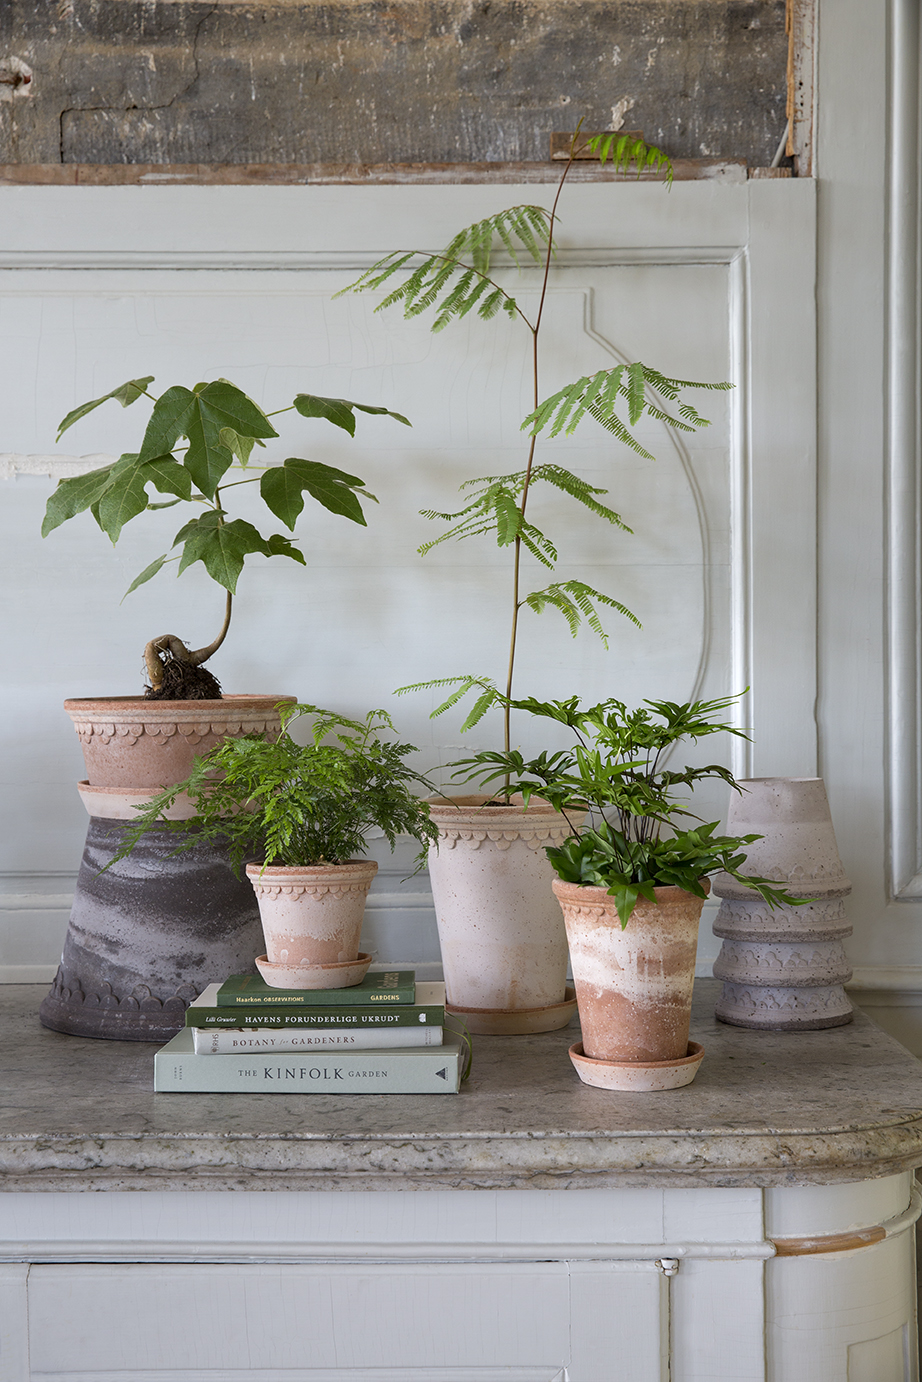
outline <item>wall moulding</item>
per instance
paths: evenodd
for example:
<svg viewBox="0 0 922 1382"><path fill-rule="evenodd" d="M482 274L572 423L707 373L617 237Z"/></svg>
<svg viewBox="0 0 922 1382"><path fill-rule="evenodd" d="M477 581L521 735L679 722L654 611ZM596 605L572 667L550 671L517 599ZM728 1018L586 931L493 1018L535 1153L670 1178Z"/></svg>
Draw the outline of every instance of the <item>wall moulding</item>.
<svg viewBox="0 0 922 1382"><path fill-rule="evenodd" d="M888 742L888 813L889 895L894 902L922 902L922 695L919 574L920 550L920 415L918 402L920 381L918 262L920 243L919 173L920 79L920 29L918 5L912 0L892 0L890 58L892 91L888 157L889 223L886 251L888 287L887 300L888 357L887 362L887 593L888 677L886 691Z"/></svg>

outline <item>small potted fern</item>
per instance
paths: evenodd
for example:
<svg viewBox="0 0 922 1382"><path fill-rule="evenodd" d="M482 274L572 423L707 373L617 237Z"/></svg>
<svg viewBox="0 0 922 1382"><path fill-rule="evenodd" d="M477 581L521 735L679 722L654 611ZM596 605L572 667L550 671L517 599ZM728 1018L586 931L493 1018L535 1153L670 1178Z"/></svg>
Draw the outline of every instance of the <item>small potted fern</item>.
<svg viewBox="0 0 922 1382"><path fill-rule="evenodd" d="M683 396L686 389L728 389L727 383L698 383L674 378L640 362L603 367L541 398L541 374L544 313L555 251L559 201L574 160L588 151L621 171L651 169L671 181L671 166L665 154L635 136L608 134L586 138L577 127L550 211L535 205L518 205L460 231L440 253L409 251L389 254L343 291L388 290L376 310L399 305L408 319L430 311L435 332L473 312L485 321L502 314L523 329L529 347L532 384L529 411L521 425L526 434L524 464L517 473L466 480L462 506L454 512L423 510L424 516L449 526L419 550L424 555L443 542L491 535L510 554L509 633L503 696L496 694L497 679L467 673L400 688L405 692L441 688L450 692L433 714L442 715L472 693L476 697L461 730L473 728L494 705L502 711L504 752L510 752L514 675L521 614L557 609L575 637L584 622L608 646L600 611L606 608L638 624L636 616L614 596L575 578L530 588L528 567L553 574L558 561L557 542L534 523L528 501L541 486L616 530L631 531L620 515L605 502L607 492L538 452L539 441L572 433L588 416L634 452L652 459L632 430L644 414L680 431L692 432L709 424ZM440 848L431 850L429 863L450 1007L476 1031L501 1033L552 1029L568 1023L575 1004L566 990L567 946L560 915L550 891L551 871L543 848L562 844L568 828L551 805L536 795L517 801L511 780L501 779L492 796L477 794L432 800L432 816L440 831ZM497 276L496 259L504 251L516 266L536 269L540 285L535 312L529 316Z"/></svg>
<svg viewBox="0 0 922 1382"><path fill-rule="evenodd" d="M414 794L414 788L431 789L431 784L404 761L415 747L392 741L393 722L379 709L357 722L305 703L281 708L283 727L278 736L230 738L196 761L189 778L154 797L141 811L121 852L127 855L146 831L159 828L174 834L179 851L194 849L202 840L227 842L235 869L244 868L256 894L267 950L255 963L268 984L281 988L340 988L361 982L372 959L358 950L366 896L377 869L375 861L362 858L370 831L380 830L393 848L399 834L409 835L424 848L437 837L426 803ZM293 739L287 728L303 716L313 717L310 742L304 747ZM184 819L175 819L177 803L184 803Z"/></svg>

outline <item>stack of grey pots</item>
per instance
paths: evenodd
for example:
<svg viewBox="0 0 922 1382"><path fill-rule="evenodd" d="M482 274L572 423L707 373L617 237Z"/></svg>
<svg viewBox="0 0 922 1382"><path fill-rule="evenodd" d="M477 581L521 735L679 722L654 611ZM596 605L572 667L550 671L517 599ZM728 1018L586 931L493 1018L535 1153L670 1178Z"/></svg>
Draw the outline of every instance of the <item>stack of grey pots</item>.
<svg viewBox="0 0 922 1382"><path fill-rule="evenodd" d="M741 781L742 794L733 796L727 819L728 834L758 834L764 837L748 848L744 872L774 880L805 903L772 907L725 873L713 879L713 891L722 901L713 930L723 941L713 974L724 982L715 1016L732 1025L774 1030L811 1030L843 1025L851 1021L854 1012L843 986L852 976L842 941L851 934L843 901L852 889L840 860L823 780L818 778L766 778Z"/></svg>

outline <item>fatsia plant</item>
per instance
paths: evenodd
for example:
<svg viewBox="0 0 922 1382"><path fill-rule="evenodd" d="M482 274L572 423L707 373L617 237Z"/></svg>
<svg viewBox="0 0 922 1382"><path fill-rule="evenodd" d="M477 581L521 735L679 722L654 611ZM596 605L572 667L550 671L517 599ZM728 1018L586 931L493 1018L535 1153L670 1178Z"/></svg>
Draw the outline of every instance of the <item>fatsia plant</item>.
<svg viewBox="0 0 922 1382"><path fill-rule="evenodd" d="M561 846L545 850L558 876L567 882L602 887L613 896L623 927L627 924L639 896L653 900L655 886L674 885L704 898L703 878L722 870L759 894L770 905L800 902L770 880L742 873L747 847L761 837L715 835L719 822L702 822L686 804L687 794L700 780L721 779L736 791L742 790L728 769L718 764L672 770L663 764L674 745L724 732L746 739L746 733L721 718L737 698L681 703L648 699L634 711L614 698L583 709L577 697L562 701L514 700L509 707L562 724L574 732L572 747L526 760L519 751L482 751L456 765L456 777L485 784L500 779L527 801L534 793L551 802L566 818L571 833ZM506 701L497 690L487 686L481 688L494 704ZM573 808L590 813L582 826Z"/></svg>
<svg viewBox="0 0 922 1382"><path fill-rule="evenodd" d="M153 797L128 831L118 857L127 855L148 829L159 828L176 834L178 850L193 848L202 838L226 844L235 870L256 853L267 864L293 865L340 864L364 852L369 831L377 827L394 849L398 835L409 834L425 849L438 838L427 807L413 789L432 790L432 784L404 762L415 747L392 740L394 725L384 710L369 711L364 720L354 720L308 704L279 706L283 729L273 740L254 735L228 739L195 762L191 776ZM196 815L188 820L168 820L162 816L185 793L194 804ZM313 716L310 743L300 746L287 730L294 720Z"/></svg>
<svg viewBox="0 0 922 1382"><path fill-rule="evenodd" d="M374 500L361 478L317 461L295 457L247 472L254 448L280 436L270 419L291 410L304 419L324 419L354 437L357 412L387 416L409 426L407 418L386 408L299 392L290 405L267 414L239 388L223 378L187 387L175 384L158 397L148 392L154 376L130 380L117 388L70 411L60 424L57 439L75 423L110 399L128 407L144 396L154 404L139 449L87 474L61 480L49 500L42 528L43 537L67 520L87 509L114 544L127 523L144 512L190 503L202 511L180 527L169 551L158 556L131 582L126 595L153 577L168 563L178 562L178 575L200 560L211 578L226 591L224 624L213 643L192 651L175 634L164 634L148 641L143 655L150 685L145 694L154 699L193 699L220 695L219 683L202 665L220 647L228 631L237 584L247 555L283 556L305 565L304 554L286 534L262 535L252 523L228 514L228 491L239 485L258 484L264 506L293 533L307 494L327 510L364 526L366 522L358 495Z"/></svg>
<svg viewBox="0 0 922 1382"><path fill-rule="evenodd" d="M556 581L537 589L526 589L523 554L552 573L558 562L557 544L528 517L530 493L540 485L551 487L602 521L630 533L620 514L601 500L608 492L538 454L538 440L572 434L587 415L639 455L653 459L632 430L645 414L679 431L692 432L709 424L681 394L684 389L729 389L729 383L703 383L673 378L641 362L618 364L582 377L541 400L540 377L542 328L556 241L558 204L574 160L588 151L623 172L661 171L668 186L672 176L671 162L662 151L634 136L611 134L583 137L579 123L549 211L537 205L517 205L461 230L441 252L403 251L388 254L342 292L387 289L376 311L399 305L408 319L431 311L433 332L473 312L485 321L502 314L522 325L530 338L531 408L521 426L527 437L524 466L513 473L469 479L461 486L466 502L456 512L422 510L425 517L450 525L418 550L424 555L443 542L492 534L499 546L512 548L510 623L503 709L505 750L510 749L510 713L520 614L525 607L538 614L550 607L562 613L575 637L583 621L608 646L599 606L609 607L638 625L637 617L620 601L579 579ZM439 715L479 688L480 692L462 727L466 730L478 722L494 702L481 675L452 676L401 688L401 692L453 687L434 714ZM531 316L494 275L502 252L514 266L540 270L539 294Z"/></svg>

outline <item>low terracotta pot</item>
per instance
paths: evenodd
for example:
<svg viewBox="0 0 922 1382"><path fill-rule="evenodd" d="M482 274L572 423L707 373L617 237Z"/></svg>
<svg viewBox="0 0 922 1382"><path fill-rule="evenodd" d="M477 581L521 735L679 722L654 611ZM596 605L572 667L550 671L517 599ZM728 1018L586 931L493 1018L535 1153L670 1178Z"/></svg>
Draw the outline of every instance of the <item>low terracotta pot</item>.
<svg viewBox="0 0 922 1382"><path fill-rule="evenodd" d="M278 966L279 987L339 987L359 981L339 967L357 961L366 897L379 865L373 860L352 860L340 865L282 866L247 865L246 871L255 892L266 943L266 957L269 967ZM345 984L337 981L345 975Z"/></svg>
<svg viewBox="0 0 922 1382"><path fill-rule="evenodd" d="M564 913L583 1039L582 1051L590 1059L617 1062L685 1061L689 1052L689 1032L698 930L703 899L676 887L656 887L656 902L639 899L626 928L622 928L613 897L603 888L569 884L555 877L553 887Z"/></svg>
<svg viewBox="0 0 922 1382"><path fill-rule="evenodd" d="M554 874L544 848L561 844L570 832L566 820L548 803L532 797L527 810L521 801L508 805L487 805L489 796L430 797L430 816L439 829L438 847L429 848L429 866L449 1007L476 1022L476 1031L510 1035L508 1013L531 1013L522 1031L550 1030L567 1024L574 1009L566 994L567 941L562 918L550 889ZM548 1025L534 1026L544 1013Z"/></svg>
<svg viewBox="0 0 922 1382"><path fill-rule="evenodd" d="M279 703L295 703L295 696L239 694L212 700L186 701L151 701L141 697L67 699L63 706L73 720L82 748L90 788L164 788L189 776L195 757L203 755L226 738L253 733L276 734L280 731Z"/></svg>

